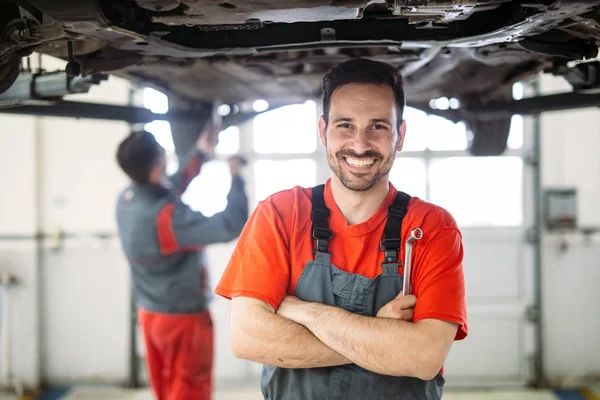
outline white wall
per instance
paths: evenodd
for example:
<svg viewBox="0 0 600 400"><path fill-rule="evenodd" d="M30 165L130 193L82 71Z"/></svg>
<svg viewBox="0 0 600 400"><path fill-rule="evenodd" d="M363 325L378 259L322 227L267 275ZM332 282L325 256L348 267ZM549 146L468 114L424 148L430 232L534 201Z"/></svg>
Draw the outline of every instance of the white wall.
<svg viewBox="0 0 600 400"><path fill-rule="evenodd" d="M0 158L0 187L2 191L0 198L0 273L11 273L19 279L18 286L10 287L7 292L3 292L0 301L10 303L10 315L0 315L0 322L4 328L9 329L12 342L7 350L11 354L13 376L19 377L26 383L36 383L40 377L39 348L39 309L37 292L39 287L36 246L33 240L23 240L23 237L31 237L36 231L37 216L35 212L36 192L36 128L34 120L27 117L0 115L0 149L4 149ZM6 365L0 365L4 376Z"/></svg>
<svg viewBox="0 0 600 400"><path fill-rule="evenodd" d="M214 325L215 352L215 356L213 368L214 377L216 386L230 386L243 381L251 381L258 383L256 377L257 365L244 360L238 359L234 356L231 350L230 331L231 302L219 296L215 295L210 307ZM215 288L218 281L223 272L233 250L235 246L235 242L230 243L213 245L208 248L207 255L212 288Z"/></svg>
<svg viewBox="0 0 600 400"><path fill-rule="evenodd" d="M41 265L42 307L42 362L43 376L51 382L66 383L75 381L122 382L126 379L128 367L130 285L128 267L115 237L102 240L92 236L98 233L116 234L114 207L117 194L128 182L114 161L117 144L129 133L128 124L121 122L59 118L40 118L38 124L41 133L42 191L42 230L47 233L64 232L68 237L57 250L48 249L54 245L52 240L46 241ZM113 77L92 90L84 99L91 101L124 104L128 102L130 85L126 81Z"/></svg>
<svg viewBox="0 0 600 400"><path fill-rule="evenodd" d="M563 235L554 233L546 233L543 237L543 252L542 269L544 356L546 372L551 381L563 382L600 376L600 314L597 310L600 299L598 284L600 280L600 243L598 234L588 238L579 233ZM600 159L598 155L600 148L600 110L586 109L543 114L541 118L541 159L542 183L544 188L576 188L578 193L578 217L580 226L600 227L600 209L597 204L600 197ZM541 80L541 91L545 94L567 91L570 87L564 80L544 74ZM566 251L560 251L561 243L567 243Z"/></svg>
<svg viewBox="0 0 600 400"><path fill-rule="evenodd" d="M3 192L0 201L0 272L13 272L20 283L10 290L12 340L11 347L14 377L29 387L36 387L43 378L50 382L93 381L123 382L126 378L128 363L129 272L116 239L99 240L89 235L96 233L115 233L114 205L118 191L124 187L127 181L116 165L114 156L117 144L129 131L126 123L62 118L38 118L1 114L0 146L2 150L0 182ZM90 90L89 94L72 96L71 100L127 104L130 87L128 82L112 77L108 81ZM57 242L49 238L41 243L40 252L34 236L37 232L48 234L65 233L68 237L56 248ZM65 62L44 57L44 67L51 70L63 67Z"/></svg>

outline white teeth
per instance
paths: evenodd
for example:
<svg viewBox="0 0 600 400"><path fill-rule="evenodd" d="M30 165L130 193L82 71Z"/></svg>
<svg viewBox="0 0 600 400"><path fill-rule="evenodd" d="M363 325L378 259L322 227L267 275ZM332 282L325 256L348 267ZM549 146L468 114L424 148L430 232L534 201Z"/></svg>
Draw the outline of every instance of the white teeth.
<svg viewBox="0 0 600 400"><path fill-rule="evenodd" d="M375 160L376 159L359 159L347 157L345 159L348 164L355 167L368 167L374 164Z"/></svg>

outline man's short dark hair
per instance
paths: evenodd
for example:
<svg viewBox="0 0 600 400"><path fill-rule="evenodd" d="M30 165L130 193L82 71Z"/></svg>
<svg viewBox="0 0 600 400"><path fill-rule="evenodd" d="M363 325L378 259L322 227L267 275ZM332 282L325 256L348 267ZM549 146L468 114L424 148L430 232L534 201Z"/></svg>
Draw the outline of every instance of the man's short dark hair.
<svg viewBox="0 0 600 400"><path fill-rule="evenodd" d="M330 69L324 77L322 81L323 103L323 113L326 124L328 122L331 98L335 91L341 87L348 84L367 84L387 86L393 90L396 101L398 129L402 123L405 104L405 99L402 75L398 69L386 63L357 58L339 64Z"/></svg>
<svg viewBox="0 0 600 400"><path fill-rule="evenodd" d="M164 151L161 146L156 140L153 134L146 131L137 131L132 133L122 141L118 147L116 156L118 164L125 173L134 181L141 184L145 184L149 183L149 177L151 169L158 164Z"/></svg>

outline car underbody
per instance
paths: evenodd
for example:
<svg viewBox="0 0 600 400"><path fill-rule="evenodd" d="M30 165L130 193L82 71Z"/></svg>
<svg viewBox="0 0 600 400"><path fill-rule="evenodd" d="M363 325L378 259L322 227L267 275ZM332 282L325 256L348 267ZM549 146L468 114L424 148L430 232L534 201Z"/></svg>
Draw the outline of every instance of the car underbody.
<svg viewBox="0 0 600 400"><path fill-rule="evenodd" d="M69 74L84 76L107 72L156 88L186 101L236 104L250 100L264 99L276 105L319 97L322 75L335 64L357 56L384 61L401 68L408 104L425 109L431 100L442 97L456 98L472 131L486 130L488 136L506 137L510 124L508 120L478 121L466 112L491 102L511 99L513 84L544 70L564 76L576 90L592 90L600 85L597 58L600 35L600 0L549 1L499 0L311 0L302 1L125 0L0 1L2 35L0 39L0 92L5 91L16 77L21 58L35 51L69 60L68 42L73 43Z"/></svg>

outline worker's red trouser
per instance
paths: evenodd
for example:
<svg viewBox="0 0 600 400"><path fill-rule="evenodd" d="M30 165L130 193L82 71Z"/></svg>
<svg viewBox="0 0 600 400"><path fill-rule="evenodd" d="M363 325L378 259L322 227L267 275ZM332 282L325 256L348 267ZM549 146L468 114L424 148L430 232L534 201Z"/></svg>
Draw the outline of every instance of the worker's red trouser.
<svg viewBox="0 0 600 400"><path fill-rule="evenodd" d="M144 339L146 351L146 362L152 388L158 400L207 400L211 399L213 350L213 330L210 312L194 314L167 314L155 313L140 309L138 316Z"/></svg>

